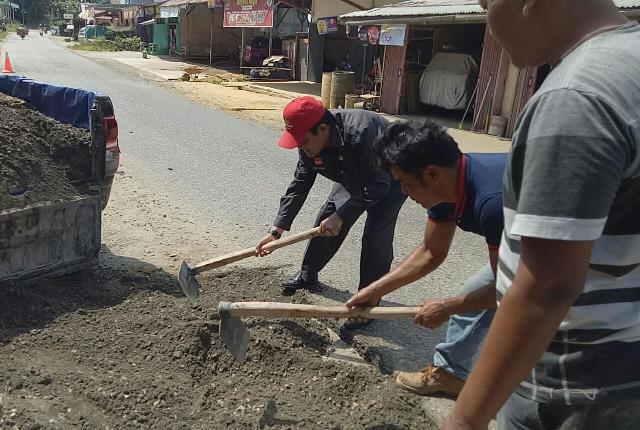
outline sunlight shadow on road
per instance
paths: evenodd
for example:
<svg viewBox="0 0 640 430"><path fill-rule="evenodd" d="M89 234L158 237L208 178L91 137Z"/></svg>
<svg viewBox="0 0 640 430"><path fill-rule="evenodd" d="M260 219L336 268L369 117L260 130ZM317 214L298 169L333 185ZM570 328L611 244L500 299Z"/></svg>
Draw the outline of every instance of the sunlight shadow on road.
<svg viewBox="0 0 640 430"><path fill-rule="evenodd" d="M156 291L176 297L183 295L176 285L175 275L149 263L133 258L113 254L108 247L103 245L99 259L94 266L76 273L52 279L44 278L0 286L0 343L7 342L12 338L26 332L43 327L63 315L76 312L85 313L95 310L114 306L123 302L130 296L142 291Z"/></svg>

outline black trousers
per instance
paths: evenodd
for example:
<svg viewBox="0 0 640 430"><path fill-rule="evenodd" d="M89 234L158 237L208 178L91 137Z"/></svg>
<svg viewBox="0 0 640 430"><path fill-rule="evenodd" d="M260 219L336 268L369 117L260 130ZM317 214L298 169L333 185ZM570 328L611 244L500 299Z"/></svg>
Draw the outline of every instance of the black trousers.
<svg viewBox="0 0 640 430"><path fill-rule="evenodd" d="M390 189L386 196L375 205L367 210L367 217L362 238L362 243L360 263L360 276L359 289L363 288L388 273L394 256L393 251L393 241L396 223L399 212L407 197L402 191L399 182L393 181ZM312 276L321 271L337 252L353 225L363 212L351 219L345 219L340 232L337 236L329 237L317 237L310 240L305 251L301 271L303 277ZM318 226L320 222L332 215L340 206L350 198L350 192L340 184L335 183L325 203L322 207L314 225Z"/></svg>

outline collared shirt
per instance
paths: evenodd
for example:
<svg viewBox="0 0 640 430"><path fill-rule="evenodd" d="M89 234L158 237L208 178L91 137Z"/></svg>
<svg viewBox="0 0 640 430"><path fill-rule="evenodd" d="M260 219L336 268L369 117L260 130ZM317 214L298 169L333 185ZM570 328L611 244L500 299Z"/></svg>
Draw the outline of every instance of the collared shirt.
<svg viewBox="0 0 640 430"><path fill-rule="evenodd" d="M388 128L388 122L376 113L364 110L352 109L348 110L330 110L335 119L329 147L323 150L318 157L310 158L303 151L299 149L299 160L294 174L294 178L281 200L278 214L274 222L275 226L288 230L304 203L308 194L312 187L318 174L342 185L350 192L350 198L344 202L337 202L337 212L342 220L354 220L365 210L379 202L389 191L392 178L389 173L383 171L376 166L373 157L373 143Z"/></svg>
<svg viewBox="0 0 640 430"><path fill-rule="evenodd" d="M434 222L455 221L462 230L478 234L484 237L489 248L497 250L502 234L504 224L503 217L503 208L501 184L508 154L498 153L473 153L461 155L458 182L458 197L456 203L442 203L432 208L427 211L429 219Z"/></svg>

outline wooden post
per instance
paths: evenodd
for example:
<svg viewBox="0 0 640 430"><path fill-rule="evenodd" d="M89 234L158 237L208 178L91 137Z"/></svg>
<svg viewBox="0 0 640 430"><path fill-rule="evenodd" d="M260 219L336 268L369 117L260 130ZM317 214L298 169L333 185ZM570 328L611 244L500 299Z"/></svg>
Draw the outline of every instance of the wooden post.
<svg viewBox="0 0 640 430"><path fill-rule="evenodd" d="M240 59L240 73L243 74L242 67L243 69L243 61L245 45L245 29L243 26L241 29L241 40Z"/></svg>
<svg viewBox="0 0 640 430"><path fill-rule="evenodd" d="M213 43L213 35L214 15L214 9L210 7L211 15L210 30L210 34L209 61L209 67L213 66L212 65L212 61Z"/></svg>
<svg viewBox="0 0 640 430"><path fill-rule="evenodd" d="M367 44L364 44L363 58L362 65L362 74L361 87L363 87L364 89L365 79L365 75L367 56Z"/></svg>

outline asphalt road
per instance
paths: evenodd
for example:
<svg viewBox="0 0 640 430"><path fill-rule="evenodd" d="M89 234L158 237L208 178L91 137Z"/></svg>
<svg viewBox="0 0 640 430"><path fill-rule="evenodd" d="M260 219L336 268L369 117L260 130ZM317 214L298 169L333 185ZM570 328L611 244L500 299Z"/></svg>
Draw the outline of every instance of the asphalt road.
<svg viewBox="0 0 640 430"><path fill-rule="evenodd" d="M295 166L296 153L277 148L278 133L253 123L193 102L164 89L133 71L104 61L95 61L59 46L50 39L33 32L24 40L10 34L3 47L10 55L16 73L39 81L94 90L112 97L120 129L120 142L125 169L136 165L136 174L142 175L150 187L160 187L174 197L176 205L193 214L193 220L210 228L228 250L241 249L254 244L264 233L276 214L279 198L289 183ZM423 298L455 294L463 282L486 262L487 254L483 240L458 230L450 255L442 267L428 277L387 297L388 303L417 305ZM443 335L442 329L431 333L408 322L386 323L374 323L364 331L363 341L374 346L372 350L380 355L386 368L418 368L431 360L434 345ZM318 293L333 300L345 300L357 286L360 240L363 223L362 219L353 229L339 253L321 274L321 281L328 286ZM407 255L421 241L426 212L409 200L403 208L398 222L395 242L396 262ZM330 187L330 182L320 178L292 229L298 231L310 227ZM268 258L246 264L290 265L290 272L296 271L304 245L298 245L277 252Z"/></svg>

